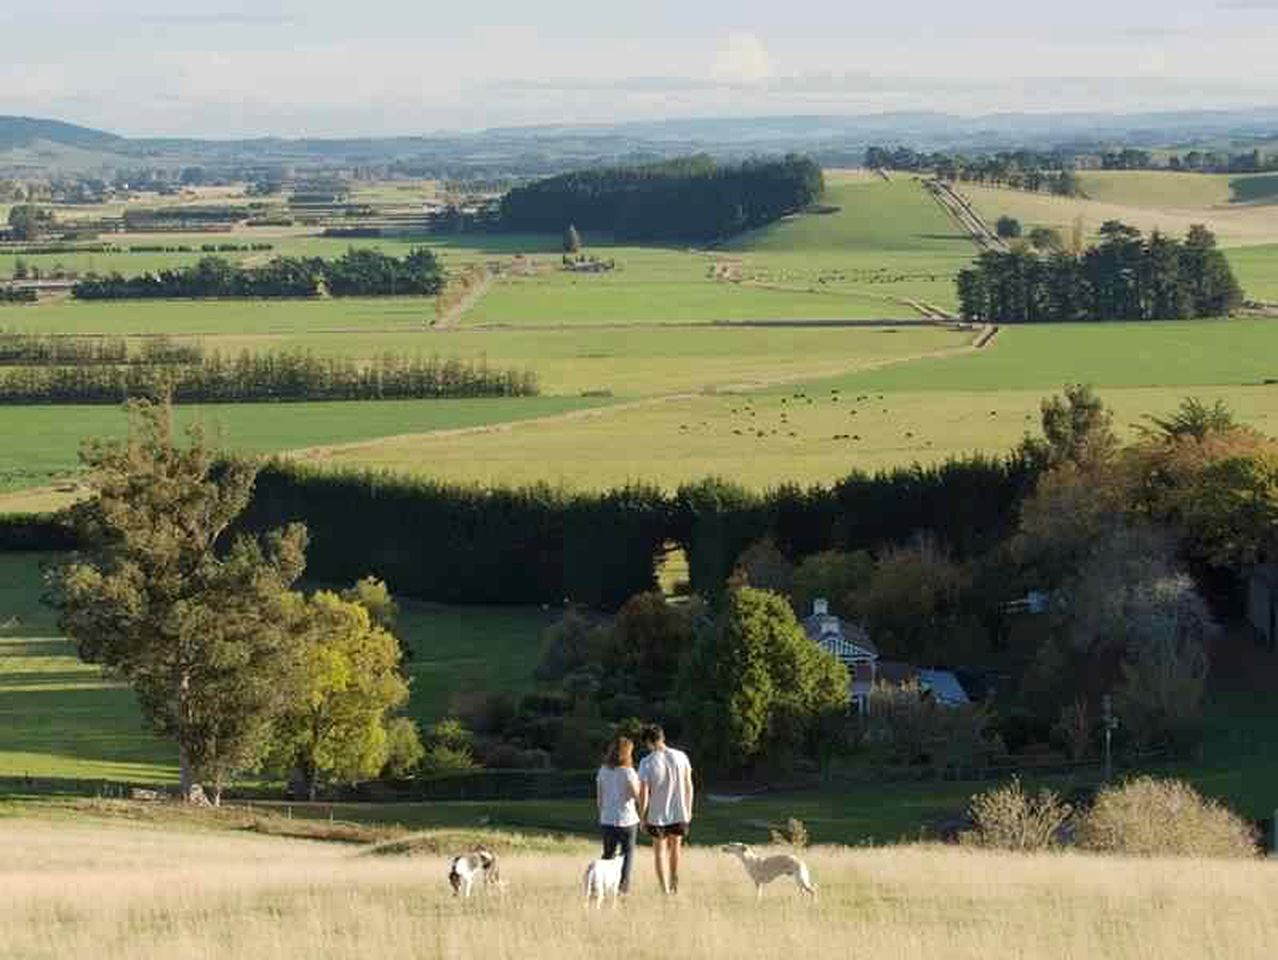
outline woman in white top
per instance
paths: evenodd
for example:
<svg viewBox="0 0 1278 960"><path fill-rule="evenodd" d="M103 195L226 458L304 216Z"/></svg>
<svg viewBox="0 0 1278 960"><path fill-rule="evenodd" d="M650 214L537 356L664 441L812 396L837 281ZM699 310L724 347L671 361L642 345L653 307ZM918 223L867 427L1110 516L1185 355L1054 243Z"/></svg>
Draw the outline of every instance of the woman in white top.
<svg viewBox="0 0 1278 960"><path fill-rule="evenodd" d="M597 774L597 801L603 844L603 858L612 859L620 848L623 858L620 892L624 894L629 891L632 864L640 820L637 805L640 789L640 783L633 765L634 742L627 737L617 736L609 744L603 763Z"/></svg>

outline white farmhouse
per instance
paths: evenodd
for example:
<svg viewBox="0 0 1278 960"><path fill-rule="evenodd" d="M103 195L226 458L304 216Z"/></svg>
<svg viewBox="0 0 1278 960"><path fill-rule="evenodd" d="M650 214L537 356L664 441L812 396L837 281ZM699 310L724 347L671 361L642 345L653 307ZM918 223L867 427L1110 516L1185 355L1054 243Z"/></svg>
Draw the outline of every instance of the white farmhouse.
<svg viewBox="0 0 1278 960"><path fill-rule="evenodd" d="M853 707L863 714L868 712L871 692L876 680L879 656L866 631L861 626L847 622L830 612L826 599L815 599L812 614L804 619L803 626L809 638L834 655L847 667L851 681L850 692Z"/></svg>

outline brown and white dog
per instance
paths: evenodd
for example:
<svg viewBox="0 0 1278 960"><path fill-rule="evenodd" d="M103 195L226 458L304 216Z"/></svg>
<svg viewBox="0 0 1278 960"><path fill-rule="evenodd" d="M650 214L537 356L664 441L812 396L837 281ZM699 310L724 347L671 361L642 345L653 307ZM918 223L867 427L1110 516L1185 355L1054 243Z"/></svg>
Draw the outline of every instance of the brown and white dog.
<svg viewBox="0 0 1278 960"><path fill-rule="evenodd" d="M470 853L457 856L450 861L448 879L454 895L469 898L476 882L486 887L500 888L502 884L495 855L481 846Z"/></svg>

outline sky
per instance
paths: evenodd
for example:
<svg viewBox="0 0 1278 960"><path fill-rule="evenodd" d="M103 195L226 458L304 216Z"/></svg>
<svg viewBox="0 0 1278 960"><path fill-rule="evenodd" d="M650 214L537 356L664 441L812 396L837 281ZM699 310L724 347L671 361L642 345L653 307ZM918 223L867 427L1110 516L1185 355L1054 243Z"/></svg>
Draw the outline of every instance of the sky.
<svg viewBox="0 0 1278 960"><path fill-rule="evenodd" d="M935 110L958 113L1170 110L1278 105L1278 0L1071 0L1063 5L1014 0L910 0L906 3L794 0L592 0L486 0L481 4L428 0L205 0L197 6L180 0L0 0L0 113L57 118L135 136L335 136L406 135L536 124L603 123L688 117L875 113L903 110Z"/></svg>

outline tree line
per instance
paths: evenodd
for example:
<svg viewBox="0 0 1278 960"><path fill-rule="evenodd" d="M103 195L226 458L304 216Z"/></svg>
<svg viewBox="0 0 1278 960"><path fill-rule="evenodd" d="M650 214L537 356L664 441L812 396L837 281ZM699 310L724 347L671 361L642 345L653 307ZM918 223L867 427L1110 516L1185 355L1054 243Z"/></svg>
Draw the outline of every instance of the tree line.
<svg viewBox="0 0 1278 960"><path fill-rule="evenodd" d="M243 353L231 358L214 351L192 364L138 363L123 365L60 364L0 368L0 404L117 404L129 398L171 399L174 403L211 403L349 401L532 396L538 393L536 375L527 370L489 368L485 361L415 357L410 360L390 353L363 364L348 357L318 357L306 351Z"/></svg>
<svg viewBox="0 0 1278 960"><path fill-rule="evenodd" d="M779 160L748 160L739 164L722 165L707 156L695 156L648 165L570 172L511 189L501 200L500 223L505 230L561 234L571 223L581 230L606 231L624 240L716 240L765 225L816 202L824 190L821 168L809 158L791 155Z"/></svg>
<svg viewBox="0 0 1278 960"><path fill-rule="evenodd" d="M915 172L930 172L944 180L996 185L1036 192L1044 192L1064 196L1078 196L1082 194L1070 157L1062 153L1027 150L1010 151L975 157L942 152L920 152L904 147L871 146L866 150L864 163L869 168Z"/></svg>
<svg viewBox="0 0 1278 960"><path fill-rule="evenodd" d="M198 247L185 244L147 244L126 246L107 243L58 243L29 244L15 247L5 246L3 253L21 256L33 256L75 253L82 254L196 253L265 252L274 250L274 244L266 242L238 243L214 243L202 244Z"/></svg>
<svg viewBox="0 0 1278 960"><path fill-rule="evenodd" d="M956 282L962 316L967 320L1007 323L1168 320L1225 315L1242 303L1242 291L1213 234L1200 224L1191 228L1182 242L1156 231L1145 239L1138 229L1110 220L1100 227L1101 241L1078 256L1062 251L1043 253L1022 245L1006 252L986 251L973 266L959 272Z"/></svg>
<svg viewBox="0 0 1278 960"><path fill-rule="evenodd" d="M199 342L174 340L166 336L144 338L136 351L130 351L127 340L122 337L85 337L14 332L0 329L0 366L84 365L88 366L133 364L158 365L200 363L205 353Z"/></svg>
<svg viewBox="0 0 1278 960"><path fill-rule="evenodd" d="M261 472L244 522L252 529L266 529L295 519L306 523L311 532L310 571L316 578L334 582L371 572L394 583L398 592L417 598L456 603L561 603L566 599L599 609L614 609L634 594L655 588L655 564L673 544L683 547L688 557L691 589L708 597L721 593L741 552L752 543L770 536L791 557L834 548L859 549L908 538L917 530L929 530L960 557L985 548L1007 530L1020 499L1031 486L1038 467L1030 459L974 457L877 473L856 472L830 487L786 487L760 494L718 479L689 484L671 494L642 484L601 492L570 492L548 486L479 488L371 472L313 471L290 463L271 464Z"/></svg>
<svg viewBox="0 0 1278 960"><path fill-rule="evenodd" d="M85 300L165 298L311 298L325 291L335 297L354 296L435 295L444 287L445 270L431 249L416 248L400 259L374 249L351 249L338 258L327 260L320 258L277 257L260 267L247 267L216 256L205 257L193 265L126 277L119 274L81 279L71 290L74 297Z"/></svg>

